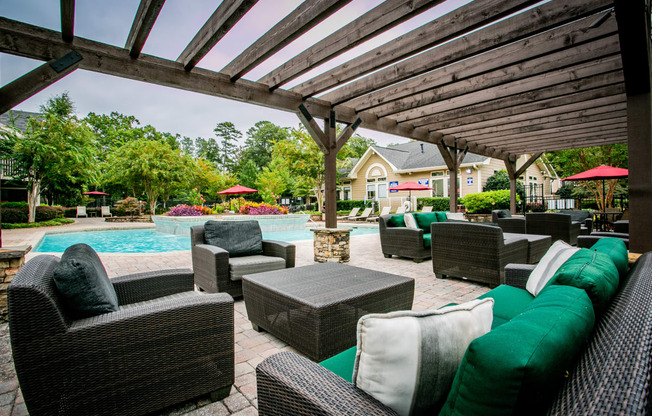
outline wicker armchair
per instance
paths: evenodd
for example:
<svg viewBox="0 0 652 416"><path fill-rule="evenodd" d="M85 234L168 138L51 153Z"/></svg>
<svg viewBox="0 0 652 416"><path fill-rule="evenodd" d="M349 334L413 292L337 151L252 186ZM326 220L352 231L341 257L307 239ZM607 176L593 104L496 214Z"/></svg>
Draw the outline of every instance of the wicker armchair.
<svg viewBox="0 0 652 416"><path fill-rule="evenodd" d="M263 241L263 255L243 257L229 258L229 252L219 247L206 244L203 225L191 226L191 250L195 281L200 290L212 293L224 292L236 297L242 297L242 275L275 270L282 268L290 268L295 266L295 258L296 246L290 243L278 241Z"/></svg>
<svg viewBox="0 0 652 416"><path fill-rule="evenodd" d="M382 252L385 257L389 258L393 255L410 258L417 263L431 257L431 251L429 247L425 247L423 237L424 233L422 229L416 229L404 227L392 227L387 225L388 220L393 214L381 215L379 218L379 230Z"/></svg>
<svg viewBox="0 0 652 416"><path fill-rule="evenodd" d="M562 240L571 245L576 245L581 226L580 222L573 222L570 214L554 213L538 213L528 213L525 215L526 221L526 230L528 234L532 234L551 235L553 243L558 240Z"/></svg>
<svg viewBox="0 0 652 416"><path fill-rule="evenodd" d="M590 235L593 230L593 217L592 213L588 211L576 210L560 210L559 213L571 215L571 221L574 223L580 223L581 226L580 231L580 235Z"/></svg>
<svg viewBox="0 0 652 416"><path fill-rule="evenodd" d="M525 234L526 230L524 217L512 217L511 212L505 209L500 210L492 210L492 222L498 224L503 231L509 233L514 233Z"/></svg>
<svg viewBox="0 0 652 416"><path fill-rule="evenodd" d="M226 294L202 295L193 291L193 278L191 270L175 270L138 274L112 279L120 305L120 310L74 321L67 311L53 281L53 270L60 260L56 256L40 255L27 262L8 287L8 300L10 335L15 368L29 415L136 415L149 413L209 393L215 401L227 396L234 381L234 330L233 299Z"/></svg>
<svg viewBox="0 0 652 416"><path fill-rule="evenodd" d="M470 280L488 284L493 287L504 283L504 268L509 263L527 263L528 243L527 239L518 237L504 237L502 229L495 226L466 222L443 222L431 224L433 270L437 278L445 278L449 276L464 277Z"/></svg>

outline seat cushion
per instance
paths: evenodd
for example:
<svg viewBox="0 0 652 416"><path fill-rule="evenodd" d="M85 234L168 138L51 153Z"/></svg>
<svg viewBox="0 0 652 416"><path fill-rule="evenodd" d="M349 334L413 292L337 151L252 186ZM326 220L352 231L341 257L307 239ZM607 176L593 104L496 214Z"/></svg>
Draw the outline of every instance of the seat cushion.
<svg viewBox="0 0 652 416"><path fill-rule="evenodd" d="M233 281L237 281L242 280L242 275L266 272L285 268L286 264L285 258L260 255L252 255L254 256L249 256L229 258L230 279Z"/></svg>
<svg viewBox="0 0 652 416"><path fill-rule="evenodd" d="M198 292L190 291L184 292L179 292L169 295L140 302L136 302L119 306L119 310L126 310L133 309L166 301L173 300L177 300L191 297L196 296L204 296Z"/></svg>
<svg viewBox="0 0 652 416"><path fill-rule="evenodd" d="M418 227L425 231L423 233L430 233L430 227L431 223L435 222L439 222L437 218L437 212L431 212L429 213L415 213L414 216Z"/></svg>
<svg viewBox="0 0 652 416"><path fill-rule="evenodd" d="M76 244L67 248L63 254L60 261L53 271L53 279L58 291L71 315L76 318L84 318L118 310L118 299L115 290L97 253L89 246L85 244Z"/></svg>
<svg viewBox="0 0 652 416"><path fill-rule="evenodd" d="M204 237L207 244L219 247L229 252L229 257L247 256L261 254L263 253L262 238L262 233L259 225L257 221L253 220L251 221L207 221L204 226Z"/></svg>
<svg viewBox="0 0 652 416"><path fill-rule="evenodd" d="M561 240L559 240L552 244L552 245L540 260L535 268L530 275L526 284L526 290L535 296L546 286L561 266L574 254L580 249L573 247Z"/></svg>
<svg viewBox="0 0 652 416"><path fill-rule="evenodd" d="M598 240L591 248L591 249L605 254L609 256L618 270L620 277L624 277L627 272L628 266L628 251L624 242L618 238L611 238L607 237Z"/></svg>
<svg viewBox="0 0 652 416"><path fill-rule="evenodd" d="M430 248L431 246L431 233L426 233L428 234L423 234L423 242L424 248Z"/></svg>
<svg viewBox="0 0 652 416"><path fill-rule="evenodd" d="M387 223L388 226L393 227L405 227L406 225L404 219L404 214L397 214L388 218Z"/></svg>
<svg viewBox="0 0 652 416"><path fill-rule="evenodd" d="M524 312L471 343L461 363L446 402L440 415L517 415L538 414L548 408L553 397L591 333L595 320L594 312L589 298L583 290L569 286L548 286L531 302Z"/></svg>
<svg viewBox="0 0 652 416"><path fill-rule="evenodd" d="M567 285L576 287L585 290L592 302L595 309L596 313L600 313L606 307L618 288L619 282L619 275L615 265L608 255L600 252L582 248L570 257L557 271L550 281L548 285Z"/></svg>
<svg viewBox="0 0 652 416"><path fill-rule="evenodd" d="M509 321L519 314L523 312L534 298L528 291L507 285L501 285L479 297L479 299L489 298L493 298L495 302L493 310L493 317L492 330L503 324Z"/></svg>
<svg viewBox="0 0 652 416"><path fill-rule="evenodd" d="M401 415L430 414L437 412L445 400L460 362L470 342L488 332L491 326L493 299L483 299L436 310L391 312L386 314L372 314L363 316L358 322L357 351L353 374L353 380L355 385Z"/></svg>
<svg viewBox="0 0 652 416"><path fill-rule="evenodd" d="M319 363L320 365L349 382L352 383L352 375L356 357L357 347L354 346L342 352Z"/></svg>

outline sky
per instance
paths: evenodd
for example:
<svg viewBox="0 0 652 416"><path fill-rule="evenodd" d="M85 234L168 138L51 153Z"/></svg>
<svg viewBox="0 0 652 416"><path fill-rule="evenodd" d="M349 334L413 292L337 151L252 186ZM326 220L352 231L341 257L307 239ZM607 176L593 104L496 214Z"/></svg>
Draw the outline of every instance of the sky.
<svg viewBox="0 0 652 416"><path fill-rule="evenodd" d="M298 117L292 113L215 97L82 70L77 70L15 107L14 110L38 112L40 106L50 98L67 92L74 103L77 115L81 118L89 113L107 114L113 111L136 117L142 125L150 124L160 131L191 137L210 138L217 123L231 121L243 134L258 121L267 120L284 127L299 127ZM175 60L221 2L214 0L166 0L142 53ZM260 0L238 23L199 63L199 67L219 71L280 20L300 4L301 0ZM76 2L74 35L124 48L140 0L82 0ZM255 81L316 42L381 3L381 0L354 0L333 15L252 70L244 78ZM407 32L467 2L469 0L449 0L364 43L342 55L322 65L284 87L289 88ZM0 0L0 16L54 30L60 31L59 1L50 0ZM0 85L5 85L42 64L42 62L0 53ZM360 128L357 132L376 141L381 146L409 141L407 139Z"/></svg>

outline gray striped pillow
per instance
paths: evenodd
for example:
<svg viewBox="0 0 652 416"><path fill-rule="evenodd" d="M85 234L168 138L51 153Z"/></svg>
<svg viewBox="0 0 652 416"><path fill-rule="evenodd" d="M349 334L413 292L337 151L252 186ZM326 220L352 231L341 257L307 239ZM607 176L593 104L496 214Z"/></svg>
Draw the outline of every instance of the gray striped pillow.
<svg viewBox="0 0 652 416"><path fill-rule="evenodd" d="M490 331L493 318L493 298L487 298L436 310L391 312L386 314L372 314L364 316L358 321L357 336L357 351L353 375L354 384L401 415L437 413L445 401L462 358L470 342Z"/></svg>

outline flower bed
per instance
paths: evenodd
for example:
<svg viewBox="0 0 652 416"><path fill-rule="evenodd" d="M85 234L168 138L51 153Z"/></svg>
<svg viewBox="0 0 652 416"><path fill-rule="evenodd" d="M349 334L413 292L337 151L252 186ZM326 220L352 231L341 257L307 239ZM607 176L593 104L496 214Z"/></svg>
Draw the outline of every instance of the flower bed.
<svg viewBox="0 0 652 416"><path fill-rule="evenodd" d="M287 207L275 205L271 205L265 202L259 203L249 202L240 207L239 212L240 214L251 215L281 215L288 214L289 211Z"/></svg>
<svg viewBox="0 0 652 416"><path fill-rule="evenodd" d="M166 215L169 216L197 216L208 215L212 214L212 210L210 208L198 205L196 206L188 206L190 205L178 205L172 208Z"/></svg>

